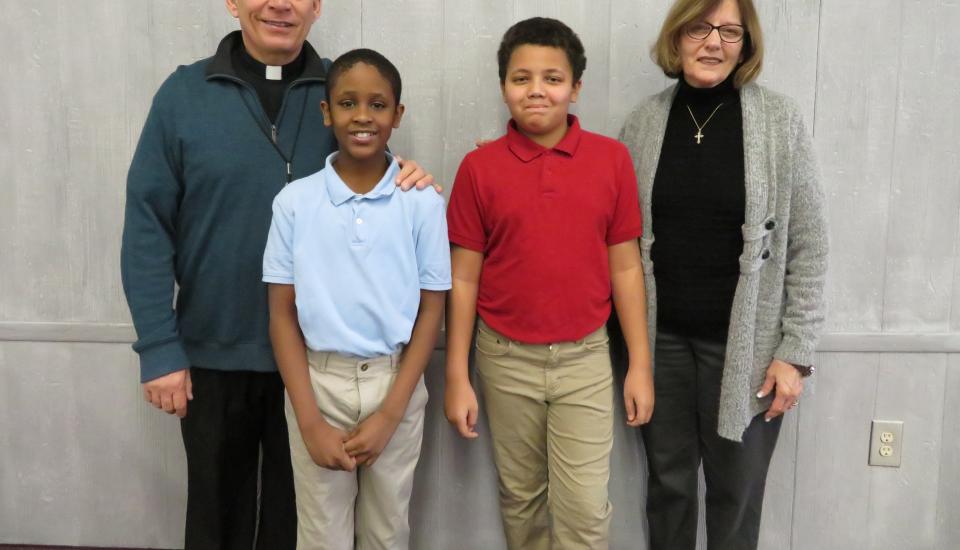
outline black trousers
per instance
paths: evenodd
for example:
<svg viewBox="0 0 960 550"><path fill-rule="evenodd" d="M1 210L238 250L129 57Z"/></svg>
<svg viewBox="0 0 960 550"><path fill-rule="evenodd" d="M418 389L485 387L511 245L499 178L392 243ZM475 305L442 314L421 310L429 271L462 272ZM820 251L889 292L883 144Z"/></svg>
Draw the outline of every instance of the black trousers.
<svg viewBox="0 0 960 550"><path fill-rule="evenodd" d="M696 546L698 503L698 469L702 462L706 484L705 506L706 510L707 548L711 550L753 550L757 548L766 475L779 432L782 416L765 423L762 413L754 418L740 443L721 438L717 433L719 399L726 344L659 332L655 345L655 408L651 421L642 430L649 467L649 482L647 508L652 550L694 550Z"/></svg>
<svg viewBox="0 0 960 550"><path fill-rule="evenodd" d="M194 400L189 401L187 415L180 423L188 465L188 497L185 536L185 550L295 550L297 519L287 428L284 413L284 388L279 374L191 368ZM258 477L260 490L258 507Z"/></svg>

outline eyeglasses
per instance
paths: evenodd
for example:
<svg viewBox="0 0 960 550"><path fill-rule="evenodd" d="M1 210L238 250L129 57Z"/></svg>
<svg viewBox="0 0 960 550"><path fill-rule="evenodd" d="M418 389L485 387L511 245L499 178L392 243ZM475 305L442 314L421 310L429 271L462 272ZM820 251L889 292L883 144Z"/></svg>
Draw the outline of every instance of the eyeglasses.
<svg viewBox="0 0 960 550"><path fill-rule="evenodd" d="M735 43L739 42L744 38L746 31L742 25L730 24L717 26L704 22L690 24L686 28L686 34L691 38L697 40L705 40L716 28L721 41L728 43Z"/></svg>

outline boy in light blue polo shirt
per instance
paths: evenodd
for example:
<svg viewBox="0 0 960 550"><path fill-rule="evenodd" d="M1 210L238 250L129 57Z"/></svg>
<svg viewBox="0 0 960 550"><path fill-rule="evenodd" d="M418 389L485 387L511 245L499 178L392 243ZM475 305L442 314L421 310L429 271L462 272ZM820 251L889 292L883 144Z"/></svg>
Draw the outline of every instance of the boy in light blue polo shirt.
<svg viewBox="0 0 960 550"><path fill-rule="evenodd" d="M379 53L364 49L347 52L333 63L327 77L327 100L321 103L325 124L332 127L340 151L329 156L323 170L289 185L276 198L263 264L263 280L269 284L270 331L275 357L287 391L286 407L298 509L298 548L342 549L355 547L407 549L409 536L408 511L414 471L419 456L427 394L422 374L432 354L443 313L445 294L452 284L443 197L433 192L398 193L394 181L399 165L385 150L391 131L399 126L404 109L400 102L401 81L397 69Z"/></svg>

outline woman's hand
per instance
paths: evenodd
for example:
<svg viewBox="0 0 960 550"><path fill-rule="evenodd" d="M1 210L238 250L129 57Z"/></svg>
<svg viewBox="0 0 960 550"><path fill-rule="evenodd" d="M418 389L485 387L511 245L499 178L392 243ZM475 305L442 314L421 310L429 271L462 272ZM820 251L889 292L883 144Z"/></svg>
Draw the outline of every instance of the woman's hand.
<svg viewBox="0 0 960 550"><path fill-rule="evenodd" d="M803 390L803 381L801 375L794 366L778 359L773 359L767 370L766 377L756 397L761 398L767 396L771 391L775 391L775 397L771 406L765 414L765 420L769 421L785 412L796 405Z"/></svg>

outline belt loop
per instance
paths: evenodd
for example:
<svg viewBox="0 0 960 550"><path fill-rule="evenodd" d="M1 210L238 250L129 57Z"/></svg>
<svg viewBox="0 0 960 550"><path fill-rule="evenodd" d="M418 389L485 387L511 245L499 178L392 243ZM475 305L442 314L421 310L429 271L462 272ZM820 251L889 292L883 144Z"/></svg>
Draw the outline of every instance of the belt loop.
<svg viewBox="0 0 960 550"><path fill-rule="evenodd" d="M327 371L327 367L331 353L329 352L321 352L320 370L323 372Z"/></svg>

